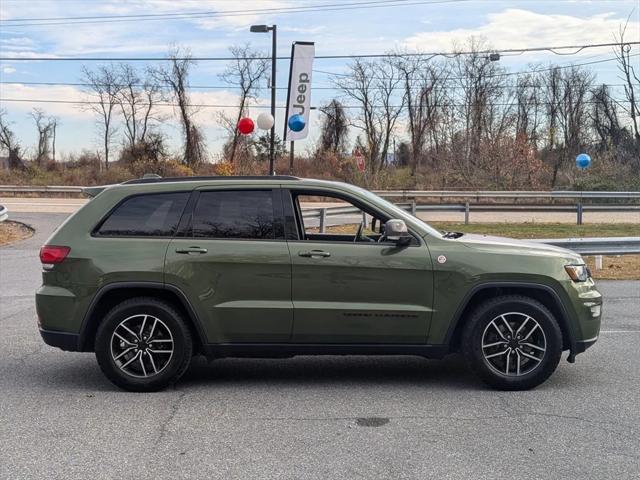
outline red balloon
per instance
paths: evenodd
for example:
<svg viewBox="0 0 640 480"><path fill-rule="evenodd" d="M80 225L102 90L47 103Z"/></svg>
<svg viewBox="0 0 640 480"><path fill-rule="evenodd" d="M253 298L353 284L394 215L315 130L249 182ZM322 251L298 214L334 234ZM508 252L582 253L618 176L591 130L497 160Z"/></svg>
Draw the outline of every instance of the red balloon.
<svg viewBox="0 0 640 480"><path fill-rule="evenodd" d="M248 135L252 133L254 131L255 125L252 119L247 117L245 117L240 119L237 126L240 133L244 135Z"/></svg>

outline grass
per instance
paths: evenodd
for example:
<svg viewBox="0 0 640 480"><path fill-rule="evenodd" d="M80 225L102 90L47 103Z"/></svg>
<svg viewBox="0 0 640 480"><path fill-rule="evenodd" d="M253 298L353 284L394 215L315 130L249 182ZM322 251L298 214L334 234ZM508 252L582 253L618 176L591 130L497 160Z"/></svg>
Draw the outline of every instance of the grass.
<svg viewBox="0 0 640 480"><path fill-rule="evenodd" d="M8 245L27 238L33 235L34 231L30 228L20 223L9 221L0 223L0 246Z"/></svg>
<svg viewBox="0 0 640 480"><path fill-rule="evenodd" d="M640 255L625 255L623 256L603 256L602 270L595 270L595 257L585 257L586 262L590 269L595 279L608 280L636 280L640 279Z"/></svg>

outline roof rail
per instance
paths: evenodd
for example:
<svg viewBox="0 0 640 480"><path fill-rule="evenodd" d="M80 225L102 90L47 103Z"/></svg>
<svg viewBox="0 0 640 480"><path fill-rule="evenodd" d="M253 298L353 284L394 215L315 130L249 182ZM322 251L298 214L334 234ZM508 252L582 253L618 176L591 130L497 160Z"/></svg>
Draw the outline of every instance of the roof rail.
<svg viewBox="0 0 640 480"><path fill-rule="evenodd" d="M300 180L299 177L284 175L272 175L268 176L195 176L187 177L145 178L135 179L123 182L123 184L141 184L154 183L177 182L195 181L218 180L275 180L273 181L282 180Z"/></svg>

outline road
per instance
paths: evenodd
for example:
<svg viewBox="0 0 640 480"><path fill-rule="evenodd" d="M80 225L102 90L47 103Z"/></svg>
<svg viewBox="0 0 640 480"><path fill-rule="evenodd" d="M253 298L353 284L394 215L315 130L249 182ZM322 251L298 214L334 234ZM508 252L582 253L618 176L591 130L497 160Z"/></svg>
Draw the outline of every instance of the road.
<svg viewBox="0 0 640 480"><path fill-rule="evenodd" d="M65 215L20 214L12 218L30 223L38 230L34 238L0 251L0 478L78 478L337 479L341 478L500 479L636 479L640 470L640 356L640 282L600 282L605 298L603 331L599 342L572 365L562 361L556 373L543 385L530 392L494 392L480 385L456 356L438 362L410 357L302 357L286 360L230 359L210 363L198 359L175 389L153 394L134 394L117 390L102 376L92 354L62 352L43 344L36 330L33 293L41 278L36 250Z"/></svg>
<svg viewBox="0 0 640 480"><path fill-rule="evenodd" d="M75 198L36 198L0 197L0 204L5 205L12 214L21 213L72 213L82 206L88 200ZM576 223L576 213L548 212L471 212L470 220L475 223L522 223L526 222L545 223ZM640 223L640 213L636 211L629 212L584 212L584 223ZM418 217L428 222L464 222L464 214L460 212L418 212ZM322 204L311 202L303 205L303 208L318 208ZM330 206L340 204L324 204Z"/></svg>

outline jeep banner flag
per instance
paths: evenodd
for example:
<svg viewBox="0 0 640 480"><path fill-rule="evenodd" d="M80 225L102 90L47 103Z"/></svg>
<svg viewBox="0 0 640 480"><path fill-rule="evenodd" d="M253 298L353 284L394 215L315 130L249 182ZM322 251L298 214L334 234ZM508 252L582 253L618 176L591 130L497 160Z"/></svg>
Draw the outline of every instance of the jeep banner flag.
<svg viewBox="0 0 640 480"><path fill-rule="evenodd" d="M309 130L309 118L311 91L312 69L315 52L315 46L313 42L293 42L292 49L286 111L284 122L285 126L284 141L293 141L303 139L307 137ZM298 131L292 130L289 125L289 119L295 115L301 115L304 120L304 127Z"/></svg>

